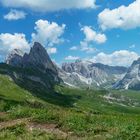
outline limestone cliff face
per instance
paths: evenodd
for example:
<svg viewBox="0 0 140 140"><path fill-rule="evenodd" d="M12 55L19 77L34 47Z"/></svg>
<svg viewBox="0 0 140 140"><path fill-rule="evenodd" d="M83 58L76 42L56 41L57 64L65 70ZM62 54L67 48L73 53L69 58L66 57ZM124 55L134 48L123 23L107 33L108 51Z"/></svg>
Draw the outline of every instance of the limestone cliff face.
<svg viewBox="0 0 140 140"><path fill-rule="evenodd" d="M15 50L12 50L9 54L6 59L6 64L12 65L15 66L21 66L22 64L23 54L24 56L23 52L18 49L13 49Z"/></svg>
<svg viewBox="0 0 140 140"><path fill-rule="evenodd" d="M94 63L89 61L76 60L78 61L71 63L64 63L62 66L62 70L66 72L67 74L67 76L62 75L65 82L70 82L70 84L79 85L83 85L98 86L98 87L111 85L115 82L121 79L125 74L127 70L127 68L125 67L114 66L110 66L98 63Z"/></svg>
<svg viewBox="0 0 140 140"><path fill-rule="evenodd" d="M115 88L120 89L131 89L140 90L140 57L138 60L134 61L128 70L126 74L123 79L118 82L115 86Z"/></svg>
<svg viewBox="0 0 140 140"><path fill-rule="evenodd" d="M57 73L57 69L56 67L51 60L46 50L40 43L37 42L36 41L31 49L29 54L27 54L25 53L23 57L23 66L26 67L31 67L29 66L35 67L41 70L45 70L48 69L54 72L55 73Z"/></svg>
<svg viewBox="0 0 140 140"><path fill-rule="evenodd" d="M13 66L26 67L33 67L43 71L47 70L51 70L52 72L57 73L57 69L56 67L51 60L46 50L40 43L36 42L35 42L28 55L27 53L24 54L19 50L16 49L11 52L8 56L6 60L6 63Z"/></svg>
<svg viewBox="0 0 140 140"><path fill-rule="evenodd" d="M45 85L45 82L47 87L51 87L51 85L55 85L55 83L60 83L60 81L62 81L58 74L58 69L56 65L52 62L46 50L40 43L36 42L35 42L28 55L26 52L25 54L18 50L17 49L12 51L8 56L6 60L6 64L23 69L30 69L35 71L41 74L37 76L32 73L28 74L22 73L18 74L18 78L19 76L21 79L21 80L26 78L33 81L38 82ZM44 76L44 77L42 76L43 74Z"/></svg>

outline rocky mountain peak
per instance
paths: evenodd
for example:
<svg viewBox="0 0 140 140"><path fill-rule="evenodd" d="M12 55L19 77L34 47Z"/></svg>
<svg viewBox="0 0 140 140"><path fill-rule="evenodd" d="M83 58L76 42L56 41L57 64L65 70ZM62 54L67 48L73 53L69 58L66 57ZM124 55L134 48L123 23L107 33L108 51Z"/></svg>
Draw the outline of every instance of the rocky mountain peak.
<svg viewBox="0 0 140 140"><path fill-rule="evenodd" d="M139 58L133 62L132 65L132 66L139 65L140 65L140 58Z"/></svg>
<svg viewBox="0 0 140 140"><path fill-rule="evenodd" d="M15 75L13 73L11 74L14 79L24 81L24 79L29 80L33 81L31 82L36 82L40 83L44 86L48 88L53 88L54 85L59 83L62 81L61 78L59 78L57 66L52 62L46 50L40 43L36 42L35 42L29 53L23 53L19 50L16 49L11 52L8 56L6 60L6 63L9 65L23 69L25 69L25 73L16 73L16 78ZM28 73L28 70L26 69L32 69L37 72L35 73ZM40 74L41 72L41 76Z"/></svg>
<svg viewBox="0 0 140 140"><path fill-rule="evenodd" d="M36 41L30 51L30 54L35 54L39 56L43 54L47 55L48 57L48 55L45 48L39 43L37 42Z"/></svg>
<svg viewBox="0 0 140 140"><path fill-rule="evenodd" d="M49 69L55 72L57 72L57 70L50 58L46 50L40 43L37 42L36 41L31 49L29 54L25 54L23 57L23 60L24 66L34 66L44 70L47 69Z"/></svg>
<svg viewBox="0 0 140 140"><path fill-rule="evenodd" d="M21 65L22 61L22 58L24 54L22 51L18 49L15 49L11 51L6 58L6 63L10 65L16 66Z"/></svg>
<svg viewBox="0 0 140 140"><path fill-rule="evenodd" d="M34 67L42 71L45 71L49 69L50 70L54 72L55 73L57 73L57 69L56 67L51 60L46 50L40 43L36 42L35 42L28 55L26 52L25 54L20 51L21 50L16 49L11 52L8 56L6 60L6 63L13 66L26 67Z"/></svg>
<svg viewBox="0 0 140 140"><path fill-rule="evenodd" d="M128 70L126 74L123 79L116 84L115 85L114 87L118 89L140 89L140 57L138 60L134 61Z"/></svg>

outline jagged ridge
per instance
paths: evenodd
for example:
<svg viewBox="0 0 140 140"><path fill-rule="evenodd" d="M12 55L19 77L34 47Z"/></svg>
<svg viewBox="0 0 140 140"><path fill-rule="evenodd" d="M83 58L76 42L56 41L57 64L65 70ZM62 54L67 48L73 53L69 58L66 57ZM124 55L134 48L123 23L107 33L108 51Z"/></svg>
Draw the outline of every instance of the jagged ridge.
<svg viewBox="0 0 140 140"><path fill-rule="evenodd" d="M128 70L125 76L124 77L124 78L114 85L114 88L119 89L131 89L140 90L140 57L138 60L134 61Z"/></svg>
<svg viewBox="0 0 140 140"><path fill-rule="evenodd" d="M79 60L73 63L66 63L62 64L62 68L67 74L66 78L63 74L63 78L66 83L70 83L72 85L76 85L74 86L81 85L89 85L94 87L95 86L102 87L106 86L111 85L115 82L121 79L125 74L127 70L127 68L126 67L122 67L116 66L116 67L104 65L99 63L94 63L89 61L85 61Z"/></svg>

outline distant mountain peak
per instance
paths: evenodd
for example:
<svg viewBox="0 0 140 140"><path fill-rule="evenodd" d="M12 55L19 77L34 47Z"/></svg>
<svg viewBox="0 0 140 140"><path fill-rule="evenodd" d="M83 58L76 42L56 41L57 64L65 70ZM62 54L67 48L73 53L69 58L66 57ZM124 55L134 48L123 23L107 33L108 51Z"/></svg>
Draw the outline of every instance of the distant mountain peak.
<svg viewBox="0 0 140 140"><path fill-rule="evenodd" d="M128 70L125 76L124 77L124 78L114 85L114 88L119 89L133 89L140 90L140 57L139 59L134 61Z"/></svg>
<svg viewBox="0 0 140 140"><path fill-rule="evenodd" d="M89 86L89 85L94 87L95 86L101 87L99 86L101 86L113 84L115 82L121 79L125 74L127 70L127 68L123 67L114 66L110 66L99 63L94 63L90 61L86 60L76 60L75 62L67 63L63 63L62 66L62 70L67 73L69 74L67 75L61 75L63 76L62 79L64 79L65 83L73 84L75 86L81 86L85 85Z"/></svg>

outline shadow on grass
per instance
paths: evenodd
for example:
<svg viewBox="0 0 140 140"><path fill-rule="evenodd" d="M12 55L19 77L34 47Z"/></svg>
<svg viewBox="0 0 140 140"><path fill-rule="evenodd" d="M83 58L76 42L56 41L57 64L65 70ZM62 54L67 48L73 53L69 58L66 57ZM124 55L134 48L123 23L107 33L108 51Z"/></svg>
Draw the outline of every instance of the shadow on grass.
<svg viewBox="0 0 140 140"><path fill-rule="evenodd" d="M43 86L38 83L32 81L31 80L29 85L29 81L27 82L23 82L23 83L16 81L14 82L22 88L29 91L31 94L32 92L32 95L41 99L49 103L65 107L71 107L73 106L73 102L74 104L78 98L77 96L68 95L64 95L55 91L54 88L48 89L44 86ZM32 86L30 85L33 84Z"/></svg>
<svg viewBox="0 0 140 140"><path fill-rule="evenodd" d="M56 84L54 81L52 74L50 71L48 71L45 73L43 73L35 69L26 69L14 67L4 64L0 64L0 74L5 74L10 76L14 81L17 85L24 89L28 91L34 96L39 98L49 103L60 106L67 107L72 107L75 102L79 99L79 95L78 97L73 95L64 95L55 91L54 88ZM43 84L39 82L36 82L32 80L30 80L29 76L40 77L40 78L43 83Z"/></svg>

